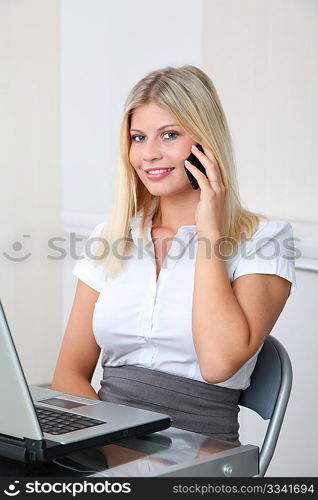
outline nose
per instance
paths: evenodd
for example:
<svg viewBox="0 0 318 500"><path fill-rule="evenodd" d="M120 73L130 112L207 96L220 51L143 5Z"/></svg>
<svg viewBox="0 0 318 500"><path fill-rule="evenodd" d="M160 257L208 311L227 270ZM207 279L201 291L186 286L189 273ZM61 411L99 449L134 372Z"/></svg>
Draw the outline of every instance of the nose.
<svg viewBox="0 0 318 500"><path fill-rule="evenodd" d="M152 140L148 138L146 142L145 142L143 146L142 151L143 160L148 162L152 162L153 160L157 160L161 158L162 158L162 153L160 147L156 142L155 140Z"/></svg>

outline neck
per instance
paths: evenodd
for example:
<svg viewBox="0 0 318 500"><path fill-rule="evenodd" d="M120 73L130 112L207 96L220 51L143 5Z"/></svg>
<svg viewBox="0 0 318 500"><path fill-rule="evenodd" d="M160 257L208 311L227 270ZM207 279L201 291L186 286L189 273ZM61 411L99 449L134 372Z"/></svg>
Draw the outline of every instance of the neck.
<svg viewBox="0 0 318 500"><path fill-rule="evenodd" d="M176 233L180 226L195 225L195 211L200 198L200 192L193 192L189 197L183 195L178 198L174 197L160 197L160 202L159 200L161 215L161 223L159 227L170 231ZM154 226L158 221L158 217L154 217L153 224Z"/></svg>

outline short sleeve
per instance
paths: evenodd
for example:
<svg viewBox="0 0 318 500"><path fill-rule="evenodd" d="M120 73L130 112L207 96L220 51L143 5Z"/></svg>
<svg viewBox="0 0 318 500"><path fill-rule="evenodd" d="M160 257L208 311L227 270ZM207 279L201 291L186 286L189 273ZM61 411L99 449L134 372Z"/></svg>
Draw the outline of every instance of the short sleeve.
<svg viewBox="0 0 318 500"><path fill-rule="evenodd" d="M106 280L106 273L105 268L98 258L94 256L94 255L98 242L101 241L103 228L105 227L106 222L102 222L95 227L89 236L79 257L71 273L92 288L99 292L102 290Z"/></svg>
<svg viewBox="0 0 318 500"><path fill-rule="evenodd" d="M275 274L288 280L292 284L289 295L295 291L296 287L295 264L295 252L292 225L288 222L277 220L278 221L261 219L257 230L252 237L245 240L239 247L237 264L233 273L233 281L240 276L244 275L257 273L264 274Z"/></svg>

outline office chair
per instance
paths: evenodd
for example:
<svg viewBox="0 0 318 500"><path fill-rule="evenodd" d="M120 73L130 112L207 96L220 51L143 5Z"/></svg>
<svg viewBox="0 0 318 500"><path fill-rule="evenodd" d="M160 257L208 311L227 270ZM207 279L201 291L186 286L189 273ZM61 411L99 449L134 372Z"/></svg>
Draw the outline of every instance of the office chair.
<svg viewBox="0 0 318 500"><path fill-rule="evenodd" d="M241 391L241 395L239 401L239 405L249 408L256 412L265 420L270 419L259 455L259 473L256 477L263 477L265 474L273 455L277 442L291 391L292 381L292 368L289 356L283 345L274 337L270 335L266 339L258 356L256 365L251 377L251 385L246 389Z"/></svg>

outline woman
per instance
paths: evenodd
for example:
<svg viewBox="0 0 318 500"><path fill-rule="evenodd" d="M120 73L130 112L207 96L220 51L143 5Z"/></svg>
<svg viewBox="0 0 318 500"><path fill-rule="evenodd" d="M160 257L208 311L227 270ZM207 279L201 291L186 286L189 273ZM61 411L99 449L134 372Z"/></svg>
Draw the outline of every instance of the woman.
<svg viewBox="0 0 318 500"><path fill-rule="evenodd" d="M180 67L168 67L149 73L133 87L126 101L121 128L121 151L112 210L108 222L99 224L93 231L83 259L78 261L72 273L79 277L75 296L53 380L53 388L81 395L169 413L176 427L239 443L237 414L240 390L248 387L259 350L278 318L295 284L291 225L283 221L271 221L242 207L237 188L230 134L218 95L209 77L197 67L187 65ZM103 380L97 396L90 383L99 355L102 349ZM186 160L192 152L206 170L206 175ZM186 168L198 182L199 189L193 189ZM203 146L203 153L196 147L197 143Z"/></svg>

